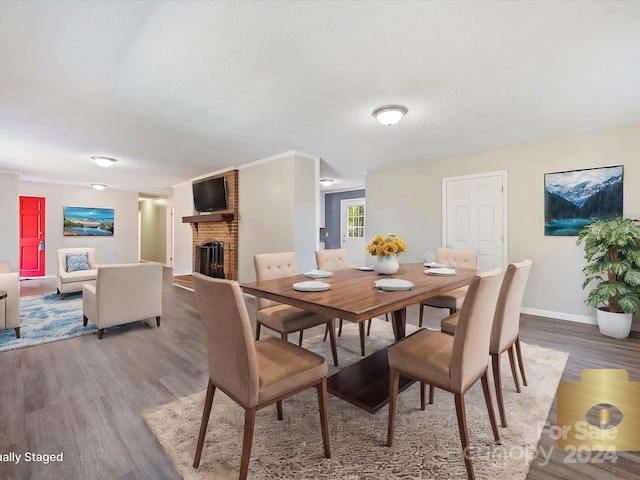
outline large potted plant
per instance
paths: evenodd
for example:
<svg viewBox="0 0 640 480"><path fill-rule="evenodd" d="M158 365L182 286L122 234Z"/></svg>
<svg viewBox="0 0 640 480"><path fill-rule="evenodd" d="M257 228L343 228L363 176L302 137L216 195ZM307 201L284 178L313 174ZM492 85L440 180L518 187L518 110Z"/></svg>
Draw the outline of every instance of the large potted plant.
<svg viewBox="0 0 640 480"><path fill-rule="evenodd" d="M598 220L584 227L580 232L577 239L577 245L584 243L584 251L587 264L582 270L586 277L581 288L585 289L592 281L597 285L589 293L585 303L596 309L598 324L601 333L617 338L623 338L629 335L633 313L640 309L640 220L618 217L608 221Z"/></svg>

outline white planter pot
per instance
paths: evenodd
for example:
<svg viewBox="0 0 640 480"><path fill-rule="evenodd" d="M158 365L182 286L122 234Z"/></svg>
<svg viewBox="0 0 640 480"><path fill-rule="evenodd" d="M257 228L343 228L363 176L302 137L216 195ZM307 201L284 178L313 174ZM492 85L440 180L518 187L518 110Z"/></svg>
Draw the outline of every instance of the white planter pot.
<svg viewBox="0 0 640 480"><path fill-rule="evenodd" d="M601 334L615 338L625 338L629 336L631 327L633 314L621 313L612 313L608 311L598 309L596 310L597 316L597 320L599 329Z"/></svg>

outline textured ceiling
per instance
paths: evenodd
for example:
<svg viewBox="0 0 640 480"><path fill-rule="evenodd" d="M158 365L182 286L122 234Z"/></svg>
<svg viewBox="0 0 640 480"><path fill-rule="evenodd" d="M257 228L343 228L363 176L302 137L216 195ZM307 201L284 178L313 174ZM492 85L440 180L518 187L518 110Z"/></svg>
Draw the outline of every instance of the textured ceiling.
<svg viewBox="0 0 640 480"><path fill-rule="evenodd" d="M225 167L244 164L292 150L322 157L322 175L338 179L332 188L341 189L364 185L364 172L389 166L433 160L513 145L604 130L640 121L640 1L511 1L374 1L204 1L133 2L69 1L25 2L1 1L0 6L0 170L21 172L21 179L73 184L106 183L112 188L155 194L171 194L170 186ZM385 127L370 116L375 107L393 103L405 105L410 112L397 126ZM91 163L92 154L116 157L119 164L105 171Z"/></svg>

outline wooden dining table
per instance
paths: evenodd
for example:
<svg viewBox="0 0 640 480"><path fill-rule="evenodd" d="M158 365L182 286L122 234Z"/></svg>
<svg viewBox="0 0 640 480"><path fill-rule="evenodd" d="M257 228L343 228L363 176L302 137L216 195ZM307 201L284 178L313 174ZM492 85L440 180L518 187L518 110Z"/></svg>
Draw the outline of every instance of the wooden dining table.
<svg viewBox="0 0 640 480"><path fill-rule="evenodd" d="M424 273L427 269L422 263L404 263L394 275L379 275L372 271L365 271L353 268L334 271L331 277L318 280L331 285L326 291L296 291L292 284L311 280L302 274L261 281L240 283L244 292L253 295L321 314L354 322L363 322L376 316L392 313L396 341L405 337L406 307L426 299L469 284L477 270L456 268L454 275L432 275ZM328 378L328 391L333 394L373 414L389 402L389 367L386 347L341 370ZM410 281L414 284L410 290L384 291L375 288L375 281L384 278L396 278ZM413 382L402 376L399 389L404 390Z"/></svg>

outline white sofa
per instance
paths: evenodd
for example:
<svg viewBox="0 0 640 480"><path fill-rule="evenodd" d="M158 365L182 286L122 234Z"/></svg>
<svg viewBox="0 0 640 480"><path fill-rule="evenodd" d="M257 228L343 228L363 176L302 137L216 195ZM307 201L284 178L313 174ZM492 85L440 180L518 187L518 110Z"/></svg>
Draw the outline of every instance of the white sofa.
<svg viewBox="0 0 640 480"><path fill-rule="evenodd" d="M98 266L96 262L95 248L91 247L77 247L75 248L63 248L57 250L58 266L58 290L61 299L64 299L66 293L77 292L82 291L83 285L88 284L95 285ZM88 258L89 269L69 272L66 259L66 254L81 254L87 252Z"/></svg>
<svg viewBox="0 0 640 480"><path fill-rule="evenodd" d="M101 339L106 328L127 323L155 318L159 328L162 312L162 264L153 262L109 265L101 265L97 271L96 285L86 284L82 287L83 303L83 322L86 327L89 320L98 327L98 338Z"/></svg>
<svg viewBox="0 0 640 480"><path fill-rule="evenodd" d="M16 337L20 339L20 326L19 307L20 303L19 296L19 272L11 272L9 262L2 259L0 262L0 290L7 292L6 298L0 300L0 330L4 329L15 328Z"/></svg>

